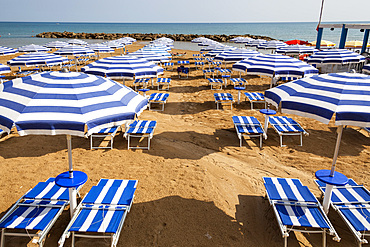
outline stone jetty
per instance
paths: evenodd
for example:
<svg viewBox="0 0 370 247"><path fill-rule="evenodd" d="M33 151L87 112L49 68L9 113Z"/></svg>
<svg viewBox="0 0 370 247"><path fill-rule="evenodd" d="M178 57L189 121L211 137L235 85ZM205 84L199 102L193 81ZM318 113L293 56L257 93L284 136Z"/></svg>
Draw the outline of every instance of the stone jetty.
<svg viewBox="0 0 370 247"><path fill-rule="evenodd" d="M139 41L151 41L163 37L167 37L172 39L176 41L190 41L198 37L205 37L220 42L226 42L231 39L240 36L251 37L249 38L257 39L274 40L273 38L262 36L248 34L242 35L227 35L223 34L219 35L209 35L187 34L168 34L148 33L144 34L140 33L78 33L63 31L65 32L44 32L36 35L36 37L43 38L57 38L80 39L96 39L111 40L118 39L124 37L130 37L134 38Z"/></svg>

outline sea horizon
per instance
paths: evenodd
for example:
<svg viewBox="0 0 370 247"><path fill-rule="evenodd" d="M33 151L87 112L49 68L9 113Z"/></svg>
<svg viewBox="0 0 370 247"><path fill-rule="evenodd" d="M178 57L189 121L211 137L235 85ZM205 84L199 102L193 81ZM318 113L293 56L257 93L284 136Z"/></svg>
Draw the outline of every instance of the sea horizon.
<svg viewBox="0 0 370 247"><path fill-rule="evenodd" d="M143 23L138 22L134 23L100 22L20 22L0 21L0 46L6 46L16 48L28 44L37 44L42 45L54 39L36 38L36 35L43 32L58 32L93 33L126 33L130 34L137 33L179 34L214 35L220 34L231 35L251 35L266 36L274 39L283 40L299 39L307 41L312 41L316 40L317 30L316 32L317 22L239 22L201 23L197 22L179 23ZM323 39L339 44L341 29L336 29L332 31L324 29ZM349 30L347 40L363 40L363 34L358 30ZM102 40L87 39L87 43L100 43ZM183 49L195 49L180 45L176 47L176 42L174 48ZM341 24L344 22L321 22L324 23L332 23ZM356 21L350 23L365 23Z"/></svg>

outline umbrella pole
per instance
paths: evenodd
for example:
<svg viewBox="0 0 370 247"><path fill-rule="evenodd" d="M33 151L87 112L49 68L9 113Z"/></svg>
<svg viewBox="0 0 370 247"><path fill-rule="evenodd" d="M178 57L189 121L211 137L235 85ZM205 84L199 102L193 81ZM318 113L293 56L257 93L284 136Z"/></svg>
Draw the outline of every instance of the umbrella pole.
<svg viewBox="0 0 370 247"><path fill-rule="evenodd" d="M331 169L330 174L329 176L333 177L334 175L335 167L337 159L339 153L339 149L342 135L343 129L343 125L339 125L337 129L337 137L333 160ZM324 197L323 202L323 209L326 214L328 214L329 210L330 203L332 194L333 185L327 183L326 185Z"/></svg>
<svg viewBox="0 0 370 247"><path fill-rule="evenodd" d="M75 187L70 187L72 188L69 188L70 209L70 213L71 219L76 208L77 206L77 191ZM72 150L71 135L67 135L66 137L67 137L68 154L69 170L69 178L72 179L73 179L73 174L72 155Z"/></svg>

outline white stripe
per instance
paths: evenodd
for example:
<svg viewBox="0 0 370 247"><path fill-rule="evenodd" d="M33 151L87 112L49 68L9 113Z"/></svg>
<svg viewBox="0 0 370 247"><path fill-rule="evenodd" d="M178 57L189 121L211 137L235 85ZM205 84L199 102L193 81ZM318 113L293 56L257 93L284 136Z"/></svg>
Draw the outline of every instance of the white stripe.
<svg viewBox="0 0 370 247"><path fill-rule="evenodd" d="M298 220L298 219L293 210L291 206L284 206L286 210L288 213L288 215L294 226L299 226L301 225Z"/></svg>
<svg viewBox="0 0 370 247"><path fill-rule="evenodd" d="M85 232L91 225L95 217L98 212L98 210L90 210L90 212L84 221L83 225L81 227L78 231Z"/></svg>
<svg viewBox="0 0 370 247"><path fill-rule="evenodd" d="M96 231L99 232L105 232L108 227L109 227L110 223L115 211L113 210L108 210L108 211L104 217L102 222L98 230Z"/></svg>
<svg viewBox="0 0 370 247"><path fill-rule="evenodd" d="M124 190L127 186L129 180L123 180L121 185L119 186L121 187L118 187L116 192L115 195L110 203L112 205L117 205L122 195Z"/></svg>
<svg viewBox="0 0 370 247"><path fill-rule="evenodd" d="M34 207L30 207L25 210L27 211L24 211L22 215L18 216L17 217L12 223L13 224L8 225L7 228L14 228L20 224L31 212L31 211L36 208Z"/></svg>
<svg viewBox="0 0 370 247"><path fill-rule="evenodd" d="M304 214L307 218L308 221L312 227L320 228L320 226L317 222L315 218L312 214L308 207L301 207L301 208L304 212Z"/></svg>
<svg viewBox="0 0 370 247"><path fill-rule="evenodd" d="M40 199L42 198L54 187L55 183L56 182L52 182L48 184L39 194L34 197Z"/></svg>

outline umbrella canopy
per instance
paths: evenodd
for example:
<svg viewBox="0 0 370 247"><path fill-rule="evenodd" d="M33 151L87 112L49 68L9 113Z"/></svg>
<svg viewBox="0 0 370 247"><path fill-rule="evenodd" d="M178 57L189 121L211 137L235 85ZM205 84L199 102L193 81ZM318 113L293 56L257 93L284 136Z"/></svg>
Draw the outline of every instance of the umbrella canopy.
<svg viewBox="0 0 370 247"><path fill-rule="evenodd" d="M311 46L301 45L288 45L290 46L283 47L276 49L276 53L281 54L293 55L306 54L312 54L318 51L318 50Z"/></svg>
<svg viewBox="0 0 370 247"><path fill-rule="evenodd" d="M50 50L50 49L43 46L32 44L28 45L27 45L19 47L18 50L20 52L45 52Z"/></svg>
<svg viewBox="0 0 370 247"><path fill-rule="evenodd" d="M202 43L204 41L210 41L211 39L203 37L200 37L196 38L190 41L193 43Z"/></svg>
<svg viewBox="0 0 370 247"><path fill-rule="evenodd" d="M326 176L334 181L335 177L343 178L343 175L335 171L336 160L338 156L340 143L343 129L343 125L347 125L365 127L370 127L370 76L362 74L350 73L339 73L337 74L324 74L302 79L287 83L266 91L265 96L266 102L275 105L277 108L280 104L282 113L294 114L315 119L326 124L330 121L335 113L334 125L338 125L338 134L331 170L321 170L315 173ZM325 213L328 213L330 198L333 185L327 183L323 205Z"/></svg>
<svg viewBox="0 0 370 247"><path fill-rule="evenodd" d="M210 40L203 40L202 42L198 42L198 46L204 46L217 45L221 45L221 43L213 40L208 39Z"/></svg>
<svg viewBox="0 0 370 247"><path fill-rule="evenodd" d="M119 56L111 57L100 59L94 62L83 67L81 70L86 73L114 78L132 79L137 78L145 78L156 77L161 73L163 73L163 69L148 61L144 59L142 59L132 56L125 56Z"/></svg>
<svg viewBox="0 0 370 247"><path fill-rule="evenodd" d="M145 59L145 60L157 63L162 62L167 62L171 60L169 58L158 53L143 50L139 50L129 54L128 56L136 56L134 57Z"/></svg>
<svg viewBox="0 0 370 247"><path fill-rule="evenodd" d="M217 47L206 54L206 56L213 57L222 53L228 51L236 50L238 48L231 46L220 46L222 47Z"/></svg>
<svg viewBox="0 0 370 247"><path fill-rule="evenodd" d="M219 44L212 44L214 45L204 46L199 50L202 51L211 51L217 48L223 47L225 45Z"/></svg>
<svg viewBox="0 0 370 247"><path fill-rule="evenodd" d="M368 65L364 65L362 69L362 72L365 73L370 74L370 64L366 64Z"/></svg>
<svg viewBox="0 0 370 247"><path fill-rule="evenodd" d="M169 51L172 49L164 45L156 45L150 44L152 45L145 46L141 49L139 50L153 52L167 57L171 57L171 54L167 51Z"/></svg>
<svg viewBox="0 0 370 247"><path fill-rule="evenodd" d="M0 74L6 73L10 73L11 71L11 69L7 66L0 63Z"/></svg>
<svg viewBox="0 0 370 247"><path fill-rule="evenodd" d="M267 42L266 40L260 39L256 39L254 40L253 40L246 44L247 47L256 47L263 44Z"/></svg>
<svg viewBox="0 0 370 247"><path fill-rule="evenodd" d="M248 43L253 40L254 40L254 39L247 37L237 37L230 40L230 41L235 43L244 44Z"/></svg>
<svg viewBox="0 0 370 247"><path fill-rule="evenodd" d="M55 65L64 63L68 62L68 58L53 54L42 52L33 52L35 53L24 54L14 58L8 61L8 65L13 66L29 66L48 65Z"/></svg>
<svg viewBox="0 0 370 247"><path fill-rule="evenodd" d="M215 56L214 60L217 61L231 62L235 62L259 55L260 55L260 53L256 51L243 48L239 48L241 49L236 49L228 51L223 52Z"/></svg>
<svg viewBox="0 0 370 247"><path fill-rule="evenodd" d="M353 41L347 41L345 44L345 48L362 48L363 44L363 41L355 40L351 40ZM367 47L370 47L370 44L367 44Z"/></svg>
<svg viewBox="0 0 370 247"><path fill-rule="evenodd" d="M357 63L365 61L365 57L362 56L357 53L350 51L346 49L329 49L325 50L319 51L308 57L306 62L310 64L340 64Z"/></svg>
<svg viewBox="0 0 370 247"><path fill-rule="evenodd" d="M113 40L121 44L126 45L130 45L134 42L130 40L125 38L119 38L121 39Z"/></svg>
<svg viewBox="0 0 370 247"><path fill-rule="evenodd" d="M163 37L159 38L153 41L156 41L168 43L172 43L175 41L173 39L166 37Z"/></svg>
<svg viewBox="0 0 370 247"><path fill-rule="evenodd" d="M69 43L67 44L76 45L81 45L83 46L88 44L87 42L79 39L71 39L67 41Z"/></svg>
<svg viewBox="0 0 370 247"><path fill-rule="evenodd" d="M294 58L282 55L276 54L271 54L267 55L260 55L249 58L236 63L233 66L233 70L243 72L247 71L247 74L256 75L264 75L269 76L274 78L285 77L303 77L309 75L313 75L318 74L318 70L312 66L306 63Z"/></svg>
<svg viewBox="0 0 370 247"><path fill-rule="evenodd" d="M9 55L17 53L18 51L19 50L7 47L0 46L0 55Z"/></svg>
<svg viewBox="0 0 370 247"><path fill-rule="evenodd" d="M107 41L102 43L102 44L107 46L111 48L117 49L120 48L124 48L125 46L124 44L120 43L115 40L111 41Z"/></svg>
<svg viewBox="0 0 370 247"><path fill-rule="evenodd" d="M20 136L32 134L41 135L57 135L62 134L80 136L85 136L85 125L87 128L87 134L89 134L106 127L110 127L123 124L130 119L134 119L135 114L141 113L146 107L147 103L147 99L138 94L129 88L109 79L77 72L72 72L66 73L53 71L40 73L6 82L0 85L0 128L9 133L14 123Z"/></svg>
<svg viewBox="0 0 370 247"><path fill-rule="evenodd" d="M325 40L321 40L320 47L334 47L336 44L330 41ZM311 44L309 45L316 46L316 41L313 41L309 43Z"/></svg>
<svg viewBox="0 0 370 247"><path fill-rule="evenodd" d="M101 53L113 53L114 51L115 50L106 45L102 44L91 44L87 46L87 47L96 52Z"/></svg>
<svg viewBox="0 0 370 247"><path fill-rule="evenodd" d="M267 41L269 42L262 43L257 46L258 49L276 49L284 47L285 47L289 46L285 43L281 41L271 40L273 41Z"/></svg>
<svg viewBox="0 0 370 247"><path fill-rule="evenodd" d="M63 41L51 41L53 42L49 42L44 45L48 48L58 48L58 49L68 45L68 43Z"/></svg>
<svg viewBox="0 0 370 247"><path fill-rule="evenodd" d="M54 52L55 53L53 54L69 56L68 55L72 56L81 55L94 55L95 53L94 51L86 47L75 45L68 45Z"/></svg>
<svg viewBox="0 0 370 247"><path fill-rule="evenodd" d="M308 45L309 43L308 41L298 40L291 40L284 42L289 45Z"/></svg>

